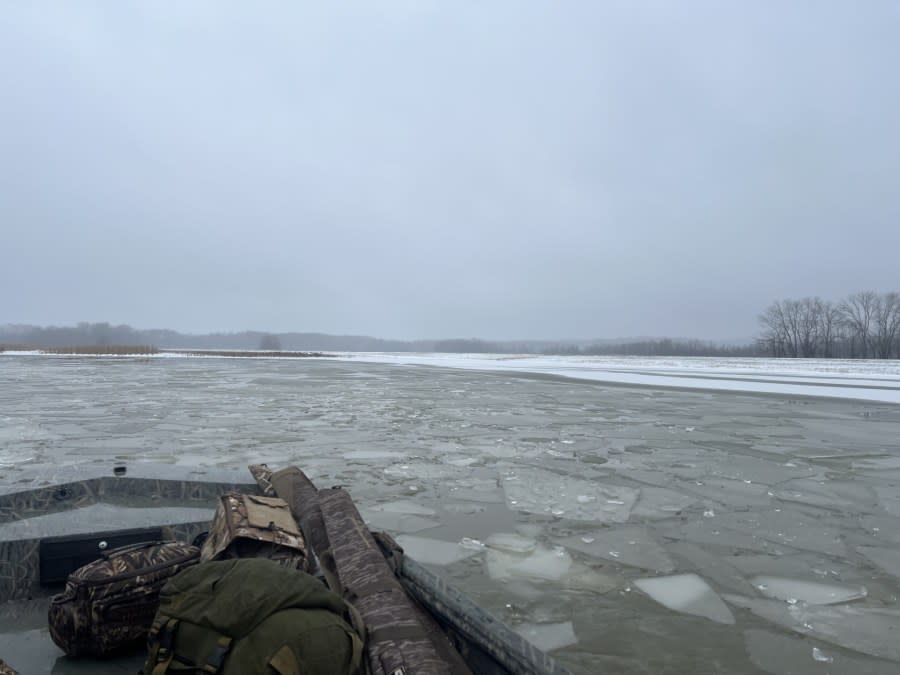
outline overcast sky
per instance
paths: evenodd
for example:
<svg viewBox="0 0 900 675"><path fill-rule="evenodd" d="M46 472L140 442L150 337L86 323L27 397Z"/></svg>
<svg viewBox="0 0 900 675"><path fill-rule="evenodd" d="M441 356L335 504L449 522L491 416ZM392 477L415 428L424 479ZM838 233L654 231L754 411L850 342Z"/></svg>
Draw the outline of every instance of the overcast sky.
<svg viewBox="0 0 900 675"><path fill-rule="evenodd" d="M692 2L404 1L341 3L108 2L3 2L0 19L0 323L64 324L87 320L196 331L249 329L369 334L384 337L586 338L649 335L730 338L756 335L756 316L771 300L809 295L838 298L857 289L900 290L900 3L760 0Z"/></svg>

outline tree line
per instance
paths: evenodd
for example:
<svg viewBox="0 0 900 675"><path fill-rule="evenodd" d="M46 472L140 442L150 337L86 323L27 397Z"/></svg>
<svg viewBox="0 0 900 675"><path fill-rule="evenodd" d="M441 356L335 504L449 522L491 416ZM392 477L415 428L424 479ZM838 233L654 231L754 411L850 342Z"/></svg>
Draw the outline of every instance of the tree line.
<svg viewBox="0 0 900 675"><path fill-rule="evenodd" d="M803 358L872 358L881 359L900 358L900 293L894 292L879 293L872 291L859 291L836 303L815 297L773 302L759 317L762 332L758 341L766 355L778 357Z"/></svg>

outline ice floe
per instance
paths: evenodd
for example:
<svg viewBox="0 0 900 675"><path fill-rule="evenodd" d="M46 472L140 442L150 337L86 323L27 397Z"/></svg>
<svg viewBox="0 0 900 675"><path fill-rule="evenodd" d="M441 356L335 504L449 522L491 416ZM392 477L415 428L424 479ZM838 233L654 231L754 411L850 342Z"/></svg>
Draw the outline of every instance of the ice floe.
<svg viewBox="0 0 900 675"><path fill-rule="evenodd" d="M475 555L480 551L481 547L475 547L434 539L408 535L401 535L396 538L397 543L403 548L405 553L420 563L439 565L448 565Z"/></svg>
<svg viewBox="0 0 900 675"><path fill-rule="evenodd" d="M539 649L549 651L576 644L578 640L575 634L572 621L556 623L521 623L513 627L515 631Z"/></svg>
<svg viewBox="0 0 900 675"><path fill-rule="evenodd" d="M762 670L773 675L823 675L830 674L865 675L896 675L898 670L897 664L862 654L849 653L813 645L810 638L758 629L749 629L744 632L745 647L752 663Z"/></svg>
<svg viewBox="0 0 900 675"><path fill-rule="evenodd" d="M486 538L485 543L488 547L514 553L523 554L533 552L537 546L537 542L534 539L513 533L495 533Z"/></svg>
<svg viewBox="0 0 900 675"><path fill-rule="evenodd" d="M734 556L727 556L715 555L695 545L685 541L680 541L667 544L667 549L670 554L686 561L706 579L710 580L720 587L727 588L742 594L752 594L755 590L741 571L732 565L730 561L734 560Z"/></svg>
<svg viewBox="0 0 900 675"><path fill-rule="evenodd" d="M696 520L668 531L666 536L701 543L707 543L756 551L764 550L768 552L788 552L792 549L812 551L836 557L846 557L847 551L840 529L822 518L795 511L789 512L770 509L751 512L725 513L714 518Z"/></svg>
<svg viewBox="0 0 900 675"><path fill-rule="evenodd" d="M514 582L526 581L559 583L562 587L604 593L621 586L624 582L621 576L602 573L572 559L571 555L561 546L551 548L541 545L525 537L504 533L486 538L485 570L490 578L505 583L511 591Z"/></svg>
<svg viewBox="0 0 900 675"><path fill-rule="evenodd" d="M439 526L439 521L434 518L436 514L435 510L418 504L409 500L398 500L391 502L371 505L361 509L361 514L370 528L387 530L393 532L411 533Z"/></svg>
<svg viewBox="0 0 900 675"><path fill-rule="evenodd" d="M824 605L829 604L836 604L864 598L867 594L866 588L859 586L855 587L774 576L761 575L753 577L750 581L761 594L771 598L783 600L789 603L796 603L800 601L810 604Z"/></svg>
<svg viewBox="0 0 900 675"><path fill-rule="evenodd" d="M637 502L631 512L631 516L650 519L659 519L672 517L697 501L695 497L661 487L642 487Z"/></svg>
<svg viewBox="0 0 900 675"><path fill-rule="evenodd" d="M509 509L576 520L602 522L626 522L639 494L637 489L561 475L551 471L528 467L507 470L501 478Z"/></svg>
<svg viewBox="0 0 900 675"><path fill-rule="evenodd" d="M889 575L900 578L900 549L868 546L858 546L857 551L874 564Z"/></svg>
<svg viewBox="0 0 900 675"><path fill-rule="evenodd" d="M897 638L900 627L900 611L888 609L863 607L852 605L811 605L803 603L791 604L776 600L750 598L726 594L725 599L732 604L747 609L757 616L799 633L808 635L850 649L883 658L900 660L900 642Z"/></svg>
<svg viewBox="0 0 900 675"><path fill-rule="evenodd" d="M561 547L551 549L540 545L527 554L516 554L493 548L487 548L485 562L488 575L493 579L526 578L557 581L569 573L573 562L571 556Z"/></svg>
<svg viewBox="0 0 900 675"><path fill-rule="evenodd" d="M571 536L560 541L564 546L596 557L626 565L664 573L675 570L675 565L664 549L646 528L638 527L628 527L615 529L594 531Z"/></svg>
<svg viewBox="0 0 900 675"><path fill-rule="evenodd" d="M714 590L698 575L691 573L660 577L637 579L633 582L639 589L664 606L675 611L700 616L721 624L735 624L734 616Z"/></svg>

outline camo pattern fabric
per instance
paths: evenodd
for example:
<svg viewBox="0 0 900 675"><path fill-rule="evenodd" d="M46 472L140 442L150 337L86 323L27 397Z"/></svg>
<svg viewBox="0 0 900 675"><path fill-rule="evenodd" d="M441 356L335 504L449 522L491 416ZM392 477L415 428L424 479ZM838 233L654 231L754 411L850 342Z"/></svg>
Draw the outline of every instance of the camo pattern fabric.
<svg viewBox="0 0 900 675"><path fill-rule="evenodd" d="M19 675L19 673L9 665L0 658L0 675Z"/></svg>
<svg viewBox="0 0 900 675"><path fill-rule="evenodd" d="M280 498L236 493L227 493L220 498L208 535L201 549L201 561L255 557L268 558L286 567L309 571L306 542L296 523L286 502Z"/></svg>
<svg viewBox="0 0 900 675"><path fill-rule="evenodd" d="M380 548L365 525L349 494L341 489L318 490L319 503L337 572L346 599L353 603L363 620L367 632L366 654L370 671L373 675L449 675L460 671L457 666L442 658L418 615L418 608L408 596L385 560Z"/></svg>
<svg viewBox="0 0 900 675"><path fill-rule="evenodd" d="M78 569L69 576L64 592L52 598L48 614L49 630L53 641L70 656L88 655L101 656L134 642L145 639L158 606L160 590L170 577L199 561L199 548L180 542L156 542L127 546L105 553L102 558Z"/></svg>

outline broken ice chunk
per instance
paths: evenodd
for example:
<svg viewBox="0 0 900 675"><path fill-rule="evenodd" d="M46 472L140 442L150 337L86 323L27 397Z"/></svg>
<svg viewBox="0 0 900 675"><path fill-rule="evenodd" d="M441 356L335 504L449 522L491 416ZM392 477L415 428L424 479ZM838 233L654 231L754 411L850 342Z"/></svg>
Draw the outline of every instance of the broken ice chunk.
<svg viewBox="0 0 900 675"><path fill-rule="evenodd" d="M745 644L751 661L760 669L774 675L819 675L834 674L897 675L897 664L860 654L833 652L813 646L811 652L809 638L794 636L757 629L744 630ZM826 671L822 666L823 662L833 664ZM820 662L817 655L825 658Z"/></svg>
<svg viewBox="0 0 900 675"><path fill-rule="evenodd" d="M554 581L559 580L567 574L572 566L572 557L562 548L551 549L544 547L538 547L527 555L514 554L492 548L487 549L485 561L488 575L493 579L502 580L513 578L530 578Z"/></svg>
<svg viewBox="0 0 900 675"><path fill-rule="evenodd" d="M900 611L887 609L862 607L851 605L807 605L803 603L791 605L776 600L756 599L726 594L725 599L731 603L749 610L758 616L791 630L818 638L846 648L887 659L900 660L900 643L897 639L897 628L900 623Z"/></svg>
<svg viewBox="0 0 900 675"><path fill-rule="evenodd" d="M437 526L440 522L428 516L434 516L436 511L410 500L398 500L379 504L376 504L362 510L362 514L367 524L374 529L383 529L394 532L412 533Z"/></svg>
<svg viewBox="0 0 900 675"><path fill-rule="evenodd" d="M734 480L707 476L703 476L699 482L685 483L685 490L702 497L736 507L767 506L771 501L768 495L769 488L763 484L752 483L748 484L741 480Z"/></svg>
<svg viewBox="0 0 900 675"><path fill-rule="evenodd" d="M534 550L537 544L535 540L530 538L513 533L498 533L490 535L485 541L487 547L515 553L528 553Z"/></svg>
<svg viewBox="0 0 900 675"><path fill-rule="evenodd" d="M424 506L410 500L399 500L378 504L371 506L369 510L378 511L425 516L435 516L435 510Z"/></svg>
<svg viewBox="0 0 900 675"><path fill-rule="evenodd" d="M833 663L834 658L816 647L812 647L812 656L815 661L829 663Z"/></svg>
<svg viewBox="0 0 900 675"><path fill-rule="evenodd" d="M683 541L671 543L667 546L669 553L686 560L705 578L710 580L720 587L728 588L740 593L752 595L754 591L753 587L744 577L742 573L728 562L734 557L724 557L710 553L703 549L688 542Z"/></svg>
<svg viewBox="0 0 900 675"><path fill-rule="evenodd" d="M646 528L631 527L625 528L592 532L589 536L577 535L564 539L561 543L568 547L598 558L615 561L627 565L665 573L673 571L676 567L671 559Z"/></svg>
<svg viewBox="0 0 900 675"><path fill-rule="evenodd" d="M632 510L632 515L645 518L666 518L678 513L695 502L697 498L664 488L656 487L643 487L640 492L640 496L635 506Z"/></svg>
<svg viewBox="0 0 900 675"><path fill-rule="evenodd" d="M866 597L867 591L865 587L853 587L834 584L828 584L781 577L760 575L752 578L751 583L765 596L790 602L801 601L810 604L822 605L842 603Z"/></svg>
<svg viewBox="0 0 900 675"><path fill-rule="evenodd" d="M503 487L510 509L577 520L604 522L626 522L639 495L639 491L629 487L601 483L534 468L517 468L504 475Z"/></svg>
<svg viewBox="0 0 900 675"><path fill-rule="evenodd" d="M406 453L394 451L380 450L359 450L343 453L344 459L349 460L389 459L401 459L406 457Z"/></svg>
<svg viewBox="0 0 900 675"><path fill-rule="evenodd" d="M558 623L522 623L514 627L515 631L536 647L544 651L550 651L577 643L577 638L574 632L572 621Z"/></svg>
<svg viewBox="0 0 900 675"><path fill-rule="evenodd" d="M474 549L462 546L460 544L428 538L406 535L401 535L396 538L397 543L403 548L405 553L418 562L437 565L449 565L474 555L481 549Z"/></svg>
<svg viewBox="0 0 900 675"><path fill-rule="evenodd" d="M820 480L810 478L784 482L773 489L775 496L783 501L791 501L825 508L838 509L843 512L852 511L870 510L876 500L870 487L839 482Z"/></svg>
<svg viewBox="0 0 900 675"><path fill-rule="evenodd" d="M896 577L900 577L900 550L880 547L858 546L857 551L889 575Z"/></svg>
<svg viewBox="0 0 900 675"><path fill-rule="evenodd" d="M716 622L726 624L734 624L735 620L731 612L715 592L702 578L695 574L681 574L672 576L638 579L634 582L637 587L657 602L672 610L704 617Z"/></svg>

